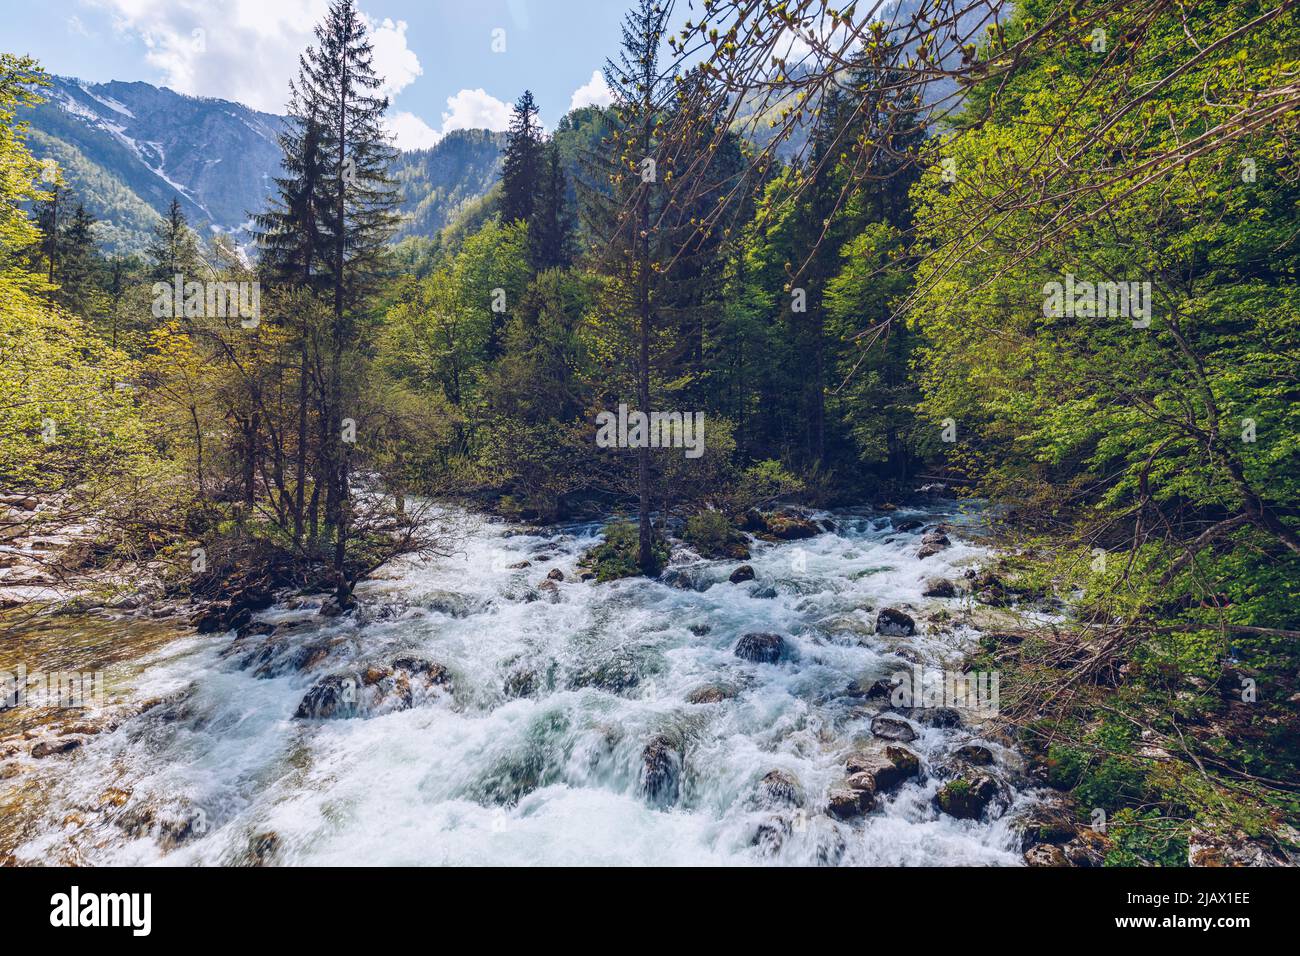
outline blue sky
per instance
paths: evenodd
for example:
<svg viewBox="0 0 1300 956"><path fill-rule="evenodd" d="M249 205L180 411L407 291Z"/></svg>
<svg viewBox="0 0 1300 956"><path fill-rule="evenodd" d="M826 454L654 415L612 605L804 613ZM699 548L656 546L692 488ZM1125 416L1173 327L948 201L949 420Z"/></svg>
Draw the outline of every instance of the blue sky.
<svg viewBox="0 0 1300 956"><path fill-rule="evenodd" d="M465 127L503 128L509 107L525 87L533 89L548 129L553 127L573 103L601 102L608 96L596 72L620 42L619 23L630 0L359 0L358 6L374 26L377 64L388 79L392 98L390 123L404 149L432 145L442 132ZM286 84L327 0L0 0L4 15L0 50L34 55L49 72L95 81L141 80L192 94L232 99L269 112L282 110Z"/></svg>

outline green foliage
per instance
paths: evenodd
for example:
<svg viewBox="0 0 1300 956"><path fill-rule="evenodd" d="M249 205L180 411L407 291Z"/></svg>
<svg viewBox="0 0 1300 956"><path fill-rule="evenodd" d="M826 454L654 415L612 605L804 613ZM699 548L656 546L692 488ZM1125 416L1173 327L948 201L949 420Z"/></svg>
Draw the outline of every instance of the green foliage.
<svg viewBox="0 0 1300 956"><path fill-rule="evenodd" d="M612 522L603 529L603 541L584 556L583 565L595 571L599 582L607 582L644 573L638 562L639 537L637 526L629 522ZM653 554L657 567L654 573L667 564L669 553L665 542L657 535L653 544Z"/></svg>
<svg viewBox="0 0 1300 956"><path fill-rule="evenodd" d="M1181 821L1164 819L1158 810L1139 811L1126 807L1108 818L1107 833L1113 843L1105 859L1105 866L1117 867L1148 866L1186 866L1188 861L1188 847L1186 826Z"/></svg>

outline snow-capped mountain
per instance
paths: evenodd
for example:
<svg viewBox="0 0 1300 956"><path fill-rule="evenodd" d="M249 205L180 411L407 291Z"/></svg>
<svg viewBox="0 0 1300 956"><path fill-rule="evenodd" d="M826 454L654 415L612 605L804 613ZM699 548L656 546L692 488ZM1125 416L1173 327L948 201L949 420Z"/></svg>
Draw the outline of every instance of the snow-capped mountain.
<svg viewBox="0 0 1300 956"><path fill-rule="evenodd" d="M29 142L36 157L56 159L76 196L102 221L100 236L107 247L122 249L138 248L173 197L179 198L191 223L202 232L225 231L241 242L247 239L250 214L263 208L281 164L277 138L285 120L229 101L191 97L141 82L86 83L72 78L55 77L43 103L30 114Z"/></svg>

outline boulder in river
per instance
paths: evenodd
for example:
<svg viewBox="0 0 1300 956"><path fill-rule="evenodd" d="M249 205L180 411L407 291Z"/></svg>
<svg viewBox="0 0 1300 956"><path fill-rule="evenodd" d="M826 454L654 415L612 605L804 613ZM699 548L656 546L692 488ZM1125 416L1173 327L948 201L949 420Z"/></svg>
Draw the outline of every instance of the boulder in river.
<svg viewBox="0 0 1300 956"><path fill-rule="evenodd" d="M767 518L767 529L769 534L776 539L786 541L799 540L813 537L821 533L821 529L812 521L795 515L783 514L776 514Z"/></svg>
<svg viewBox="0 0 1300 956"><path fill-rule="evenodd" d="M565 580L564 572L559 568L553 568L548 574L546 579L557 582L561 582Z"/></svg>
<svg viewBox="0 0 1300 956"><path fill-rule="evenodd" d="M980 819L998 792L997 782L987 774L977 774L973 776L959 778L944 785L937 794L936 801L940 810L949 815L961 819Z"/></svg>
<svg viewBox="0 0 1300 956"><path fill-rule="evenodd" d="M915 621L906 613L898 609L885 607L878 612L875 627L876 633L887 636L911 636L915 634Z"/></svg>
<svg viewBox="0 0 1300 956"><path fill-rule="evenodd" d="M347 674L336 674L325 677L310 689L300 703L294 715L295 719L324 719L356 717L360 710L361 679L357 675Z"/></svg>
<svg viewBox="0 0 1300 956"><path fill-rule="evenodd" d="M682 755L675 741L665 735L659 735L652 739L643 750L641 760L641 770L638 782L639 791L651 803L658 806L669 806L676 802L679 794L682 763Z"/></svg>
<svg viewBox="0 0 1300 956"><path fill-rule="evenodd" d="M941 526L922 535L921 546L916 556L921 559L934 555L950 547L951 543Z"/></svg>
<svg viewBox="0 0 1300 956"><path fill-rule="evenodd" d="M926 597L951 598L956 597L956 588L952 581L945 578L933 578L926 581L922 593Z"/></svg>
<svg viewBox="0 0 1300 956"><path fill-rule="evenodd" d="M846 696L871 700L888 700L896 685L892 680L883 678L869 682L862 680L853 680L846 689Z"/></svg>
<svg viewBox="0 0 1300 956"><path fill-rule="evenodd" d="M32 745L31 756L36 759L41 759L51 756L67 754L83 745L83 740L75 737L69 737L51 741L42 741Z"/></svg>
<svg viewBox="0 0 1300 956"><path fill-rule="evenodd" d="M730 583L737 584L755 579L755 573L751 565L746 564L740 566L733 571L729 578Z"/></svg>
<svg viewBox="0 0 1300 956"><path fill-rule="evenodd" d="M917 734L911 723L904 718L889 714L880 714L872 719L870 727L872 734L883 739L904 742L915 741Z"/></svg>
<svg viewBox="0 0 1300 956"><path fill-rule="evenodd" d="M779 635L771 633L749 633L741 636L734 650L736 656L755 663L777 663L780 659L785 647L784 639Z"/></svg>
<svg viewBox="0 0 1300 956"><path fill-rule="evenodd" d="M1039 844L1025 851L1023 857L1025 864L1031 867L1066 867L1070 864L1063 851L1059 846L1048 844Z"/></svg>
<svg viewBox="0 0 1300 956"><path fill-rule="evenodd" d="M828 794L828 801L827 812L836 819L847 820L860 816L873 809L875 802L874 793L868 790L860 790L845 787L831 789Z"/></svg>
<svg viewBox="0 0 1300 956"><path fill-rule="evenodd" d="M969 744L958 748L954 753L956 759L972 766L988 766L994 763L994 754L988 747L974 744Z"/></svg>
<svg viewBox="0 0 1300 956"><path fill-rule="evenodd" d="M919 757L905 747L890 745L883 753L878 751L858 751L848 757L845 767L851 782L855 777L864 776L870 779L873 792L879 793L895 788L905 780L919 774Z"/></svg>
<svg viewBox="0 0 1300 956"><path fill-rule="evenodd" d="M730 686L719 684L709 684L695 689L686 695L686 701L691 704L707 704L716 703L735 698L737 694L736 690Z"/></svg>
<svg viewBox="0 0 1300 956"><path fill-rule="evenodd" d="M797 780L788 772L781 770L774 770L767 773L759 782L757 789L757 799L760 805L766 808L790 807L802 805L802 794Z"/></svg>
<svg viewBox="0 0 1300 956"><path fill-rule="evenodd" d="M915 519L906 519L897 523L893 526L893 530L904 533L918 530L923 527L923 522Z"/></svg>

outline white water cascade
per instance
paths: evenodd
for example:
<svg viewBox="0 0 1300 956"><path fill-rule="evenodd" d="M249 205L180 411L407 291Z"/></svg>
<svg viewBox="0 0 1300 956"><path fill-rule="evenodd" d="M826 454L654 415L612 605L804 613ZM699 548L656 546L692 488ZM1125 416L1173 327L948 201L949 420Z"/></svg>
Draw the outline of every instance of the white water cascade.
<svg viewBox="0 0 1300 956"><path fill-rule="evenodd" d="M963 598L923 598L926 578L957 578L989 557L961 534L979 518L932 507L883 514L854 509L826 515L835 530L798 542L753 544L754 582L728 582L739 561L706 561L679 551L664 581L578 582L576 560L599 539L599 524L525 531L456 511L441 515L461 533L456 555L410 562L363 586L357 613L322 619L309 600L276 607L257 617L278 638L247 637L232 654L232 634L182 637L114 676L115 692L129 700L165 699L66 756L43 761L27 780L43 804L13 852L18 862L105 864L356 864L949 865L1019 864L1018 838L1005 811L1030 799L1014 786L1018 755L981 735L978 721L951 728L915 721L922 774L882 796L876 810L845 821L825 813L828 792L844 780L846 756L871 739L870 722L880 705L845 692L920 662L954 666L979 638L969 627L944 627L934 612L961 607ZM330 673L356 672L406 656L442 664L450 681L344 718L295 718L304 695ZM975 821L946 816L933 803L953 749L972 742L990 748L1005 791L997 812ZM670 740L679 751L670 796L653 801L644 794L645 748L654 739ZM758 781L775 769L797 782L799 811L775 828ZM952 547L918 560L918 534L893 530L905 518L949 524ZM787 649L778 663L752 663L733 653L741 634L779 633ZM916 637L874 634L875 611L901 607L918 621ZM725 689L713 703L687 702L703 686ZM565 575L554 588L537 589L554 567Z"/></svg>

